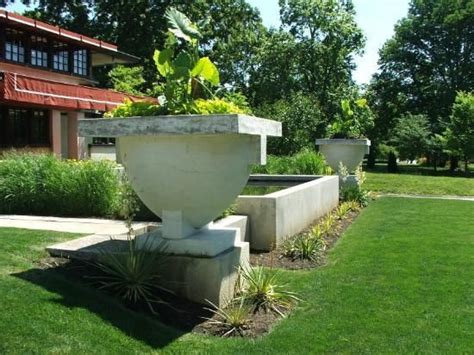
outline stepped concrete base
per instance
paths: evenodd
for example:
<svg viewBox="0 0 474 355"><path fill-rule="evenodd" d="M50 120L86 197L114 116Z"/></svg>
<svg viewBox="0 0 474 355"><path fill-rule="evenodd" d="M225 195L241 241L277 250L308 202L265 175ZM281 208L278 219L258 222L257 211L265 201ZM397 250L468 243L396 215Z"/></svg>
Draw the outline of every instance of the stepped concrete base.
<svg viewBox="0 0 474 355"><path fill-rule="evenodd" d="M200 232L201 238L191 241L173 240L166 247L166 256L160 266L161 280L160 285L185 298L200 303L207 304L206 299L218 305L222 305L229 301L234 294L238 268L241 264L246 267L249 263L249 243L242 241L241 232L239 228L224 227L224 229L213 229L206 238L205 231ZM127 251L128 247L126 234L112 236L95 234L47 247L47 251L53 256L57 256L89 261L96 260L103 252L118 253L123 253ZM159 229L155 226L151 226L146 232L136 237L142 240L152 238L158 241ZM246 217L238 216L238 218L223 219L217 224L219 227L237 223L246 226ZM209 250L204 255L201 251L196 255L190 254L202 248L203 244L207 248L213 244L212 239L217 248ZM219 243L219 237L223 237L223 243ZM228 245L224 250L220 250L223 245ZM229 238L233 238L229 245Z"/></svg>

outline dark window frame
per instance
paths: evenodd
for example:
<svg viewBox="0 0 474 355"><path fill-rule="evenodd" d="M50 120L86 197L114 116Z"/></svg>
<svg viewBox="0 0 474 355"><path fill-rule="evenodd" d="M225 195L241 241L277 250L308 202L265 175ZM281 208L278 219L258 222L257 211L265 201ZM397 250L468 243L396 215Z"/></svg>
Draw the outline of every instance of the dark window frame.
<svg viewBox="0 0 474 355"><path fill-rule="evenodd" d="M66 41L50 36L33 32L29 32L19 27L0 23L0 60L14 64L43 70L47 70L55 72L83 78L91 79L92 72L91 49L87 47L78 46L77 44ZM23 33L20 37L24 44L24 62L7 59L6 53L7 35L7 30L9 29ZM34 46L31 40L32 36L46 38L47 44L45 47L47 54L47 66L40 66L32 64L31 59L31 50ZM53 57L54 53L54 43L64 43L65 49L68 53L67 64L67 70L55 69ZM84 50L85 52L85 66L81 72L83 74L79 74L74 71L74 52Z"/></svg>
<svg viewBox="0 0 474 355"><path fill-rule="evenodd" d="M49 110L41 109L2 105L0 108L0 147L5 148L43 147L51 147L51 122ZM18 137L18 133L14 130L19 128L12 122L15 119L23 119L24 122L17 124L20 126L25 124L26 128L22 137ZM11 117L11 111L16 111L15 115L20 114L16 117ZM20 117L23 113L24 117Z"/></svg>

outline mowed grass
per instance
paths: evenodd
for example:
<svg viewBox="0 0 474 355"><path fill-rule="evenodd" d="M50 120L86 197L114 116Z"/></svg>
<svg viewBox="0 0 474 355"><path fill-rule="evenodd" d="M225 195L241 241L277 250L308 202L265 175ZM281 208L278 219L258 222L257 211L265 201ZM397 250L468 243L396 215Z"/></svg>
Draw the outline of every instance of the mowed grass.
<svg viewBox="0 0 474 355"><path fill-rule="evenodd" d="M49 243L73 236L61 234L0 228L0 287L2 316L0 320L0 353L50 352L97 353L144 353L149 352L194 353L335 353L472 353L474 346L474 202L394 198L380 198L365 209L330 253L327 266L310 271L282 272L283 279L305 300L295 312L275 326L270 334L257 340L215 338L192 333L185 334L162 325L159 320L127 310L114 300L71 279L59 272L36 270L33 261L42 254L42 248Z"/></svg>
<svg viewBox="0 0 474 355"><path fill-rule="evenodd" d="M447 195L470 196L474 196L474 178L435 176L400 174L394 174L367 172L367 178L364 187L371 191L381 193L413 194L428 195Z"/></svg>

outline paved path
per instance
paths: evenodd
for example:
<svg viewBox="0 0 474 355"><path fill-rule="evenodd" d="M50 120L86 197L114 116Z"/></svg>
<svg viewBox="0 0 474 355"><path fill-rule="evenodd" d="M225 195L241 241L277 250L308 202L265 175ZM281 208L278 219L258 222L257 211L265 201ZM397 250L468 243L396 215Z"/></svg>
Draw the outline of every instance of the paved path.
<svg viewBox="0 0 474 355"><path fill-rule="evenodd" d="M385 197L395 197L410 198L431 199L457 200L469 201L473 201L474 203L474 196L465 196L443 195L416 195L406 194L384 193L380 193L376 195L378 196Z"/></svg>
<svg viewBox="0 0 474 355"><path fill-rule="evenodd" d="M45 230L85 234L91 234L112 235L128 233L124 221L101 219L79 218L47 217L16 215L0 215L0 227L8 227L41 230ZM137 222L132 225L135 231L141 230L152 224L148 222Z"/></svg>

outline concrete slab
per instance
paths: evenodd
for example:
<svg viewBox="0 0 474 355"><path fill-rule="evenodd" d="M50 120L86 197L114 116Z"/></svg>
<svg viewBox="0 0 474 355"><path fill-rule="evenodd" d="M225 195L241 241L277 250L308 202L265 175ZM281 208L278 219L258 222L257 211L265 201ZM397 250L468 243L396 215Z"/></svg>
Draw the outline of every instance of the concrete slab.
<svg viewBox="0 0 474 355"><path fill-rule="evenodd" d="M176 115L120 118L108 119L91 119L81 120L79 124L79 136L87 137L92 136L111 137L163 135L190 135L239 134L244 134L268 136L276 136L280 137L282 134L282 126L280 122L241 114L219 114L215 115Z"/></svg>
<svg viewBox="0 0 474 355"><path fill-rule="evenodd" d="M71 218L44 216L12 215L0 215L0 227L20 228L38 230L45 230L83 234L98 234L109 235L126 234L128 230L123 221L103 219L81 218ZM137 222L132 225L136 233L142 233L148 230L149 226L157 226L157 223L143 222Z"/></svg>

